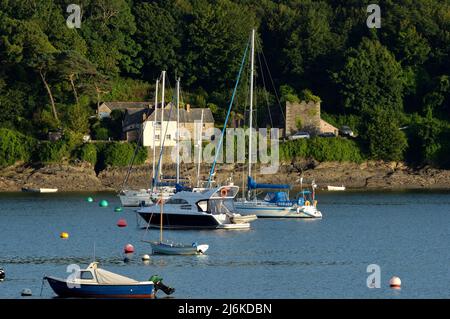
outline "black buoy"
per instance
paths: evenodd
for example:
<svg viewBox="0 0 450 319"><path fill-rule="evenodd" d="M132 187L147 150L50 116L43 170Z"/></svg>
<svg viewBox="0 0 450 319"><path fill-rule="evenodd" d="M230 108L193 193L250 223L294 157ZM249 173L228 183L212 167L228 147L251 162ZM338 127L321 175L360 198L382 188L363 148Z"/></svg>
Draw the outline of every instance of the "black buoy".
<svg viewBox="0 0 450 319"><path fill-rule="evenodd" d="M0 267L0 282L5 280L5 276L6 277L4 269Z"/></svg>

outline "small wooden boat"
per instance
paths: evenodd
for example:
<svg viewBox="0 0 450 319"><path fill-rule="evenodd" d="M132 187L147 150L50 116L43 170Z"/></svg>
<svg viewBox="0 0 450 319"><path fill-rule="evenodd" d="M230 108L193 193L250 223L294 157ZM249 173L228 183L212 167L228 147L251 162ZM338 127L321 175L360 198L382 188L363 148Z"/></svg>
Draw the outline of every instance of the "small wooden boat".
<svg viewBox="0 0 450 319"><path fill-rule="evenodd" d="M327 188L328 191L345 191L345 189L346 189L344 185L340 186L334 186L328 185Z"/></svg>
<svg viewBox="0 0 450 319"><path fill-rule="evenodd" d="M148 241L151 245L153 254L174 255L196 255L203 254L209 249L209 245L205 244L201 244L193 243L192 245L188 245L176 243L152 242Z"/></svg>
<svg viewBox="0 0 450 319"><path fill-rule="evenodd" d="M59 297L92 298L154 298L158 289L163 290L166 294L170 294L174 292L174 288L167 287L162 283L162 279L158 276L152 276L149 281L139 281L98 268L98 262L92 262L87 268L77 271L67 279L62 279L49 276L43 276L53 290Z"/></svg>
<svg viewBox="0 0 450 319"><path fill-rule="evenodd" d="M24 192L42 193L54 193L58 191L58 189L56 188L37 188L23 187L22 190Z"/></svg>

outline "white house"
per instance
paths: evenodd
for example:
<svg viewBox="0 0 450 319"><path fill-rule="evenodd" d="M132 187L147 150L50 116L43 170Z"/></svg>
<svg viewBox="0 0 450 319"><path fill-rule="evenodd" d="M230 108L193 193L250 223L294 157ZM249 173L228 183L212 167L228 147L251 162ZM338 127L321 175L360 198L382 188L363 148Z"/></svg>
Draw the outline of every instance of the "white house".
<svg viewBox="0 0 450 319"><path fill-rule="evenodd" d="M164 146L171 147L176 146L177 118L176 108L170 103L164 108L163 121L161 126L161 109L159 106L156 112L153 107L146 108L138 110L134 109L127 109L123 123L123 130L126 134L127 141L137 141L142 133L142 145L149 147L155 146L159 147L165 134ZM197 131L200 124L203 112L203 139L210 139L214 125L214 119L211 110L207 108L191 108L188 104L185 109L180 109L180 118L179 122L180 134L180 140L193 139L197 137L195 131L197 122ZM154 121L155 117L156 113L156 122Z"/></svg>

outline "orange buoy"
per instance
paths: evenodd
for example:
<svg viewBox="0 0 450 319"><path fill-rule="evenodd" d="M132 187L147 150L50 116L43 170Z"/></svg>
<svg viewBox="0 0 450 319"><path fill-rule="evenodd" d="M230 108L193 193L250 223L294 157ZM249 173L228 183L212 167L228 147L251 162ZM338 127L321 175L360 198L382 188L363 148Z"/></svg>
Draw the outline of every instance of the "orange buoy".
<svg viewBox="0 0 450 319"><path fill-rule="evenodd" d="M134 248L133 245L129 244L127 244L124 248L124 253L127 254L132 253L134 252Z"/></svg>
<svg viewBox="0 0 450 319"><path fill-rule="evenodd" d="M127 223L125 219L119 219L117 223L117 226L120 227L126 227L127 225Z"/></svg>
<svg viewBox="0 0 450 319"><path fill-rule="evenodd" d="M60 234L60 238L64 239L68 239L69 238L69 234L66 232L61 232Z"/></svg>
<svg viewBox="0 0 450 319"><path fill-rule="evenodd" d="M391 288L398 289L402 288L401 287L401 281L399 277L394 276L394 277L391 278L389 282Z"/></svg>

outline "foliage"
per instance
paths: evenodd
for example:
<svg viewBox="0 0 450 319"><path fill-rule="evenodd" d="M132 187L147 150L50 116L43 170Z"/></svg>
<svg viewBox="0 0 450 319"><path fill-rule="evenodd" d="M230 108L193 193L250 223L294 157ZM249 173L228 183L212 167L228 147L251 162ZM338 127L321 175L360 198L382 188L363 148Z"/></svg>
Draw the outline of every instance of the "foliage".
<svg viewBox="0 0 450 319"><path fill-rule="evenodd" d="M257 110L254 120L261 126L284 127L284 114L279 110L286 102L321 101L321 117L336 126L349 125L361 138L361 147L369 158L406 159L419 165L426 164L444 167L448 141L448 128L450 117L450 2L438 0L403 0L382 2L383 21L381 29L369 29L366 25L367 14L360 1L310 0L176 0L133 1L129 0L79 0L83 15L81 29L70 29L65 26L67 1L57 0L23 1L0 1L0 126L42 140L50 130L62 130L66 136L59 147L42 146L51 158L63 158L80 146L80 137L91 129L94 138L120 138L120 117L89 126L87 120L101 101L152 101L155 81L162 69L168 70L167 85L174 84L174 77L181 77L183 102L212 109L217 127L223 123L244 49L252 27L257 29L255 106ZM236 97L231 120L241 125L248 124L248 88L249 64L247 59ZM14 157L21 161L22 155L3 155L1 163L10 163ZM173 91L166 89L166 101L172 100ZM98 152L97 164L102 163L103 152ZM406 147L404 131L410 141ZM397 129L408 124L408 130ZM265 67L266 61L269 67L270 77Z"/></svg>
<svg viewBox="0 0 450 319"><path fill-rule="evenodd" d="M126 166L131 164L131 161L135 152L136 146L134 143L123 143L115 142L109 144L104 151L104 166L115 166L121 167ZM139 147L144 151L138 151L138 155L137 153L134 164L142 164L147 157L147 153L145 148Z"/></svg>
<svg viewBox="0 0 450 319"><path fill-rule="evenodd" d="M90 143L85 143L79 150L79 158L83 161L91 163L93 165L95 165L97 161L97 149L95 145Z"/></svg>
<svg viewBox="0 0 450 319"><path fill-rule="evenodd" d="M297 158L313 158L319 161L337 161L341 162L345 161L354 162L361 162L364 157L360 150L360 148L356 141L344 138L325 138L316 137L309 139L300 139L291 141L287 141L281 144L280 145L280 160L289 161Z"/></svg>
<svg viewBox="0 0 450 319"><path fill-rule="evenodd" d="M46 163L57 163L69 158L70 154L69 149L67 145L62 139L56 142L48 141L40 141L35 157L39 162Z"/></svg>
<svg viewBox="0 0 450 319"><path fill-rule="evenodd" d="M32 138L15 131L8 129L4 128L0 128L0 167L4 167L12 165L18 161L28 161L32 154L36 141Z"/></svg>

